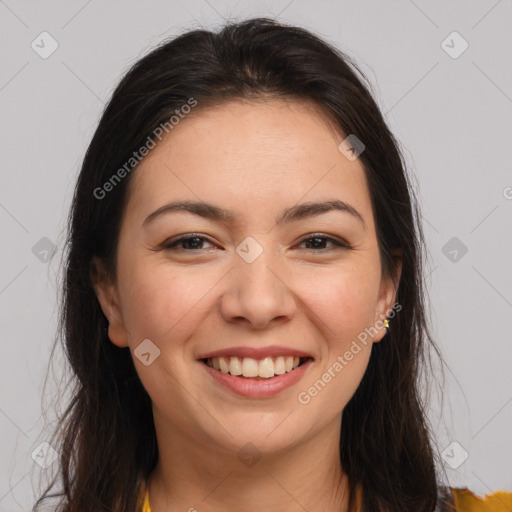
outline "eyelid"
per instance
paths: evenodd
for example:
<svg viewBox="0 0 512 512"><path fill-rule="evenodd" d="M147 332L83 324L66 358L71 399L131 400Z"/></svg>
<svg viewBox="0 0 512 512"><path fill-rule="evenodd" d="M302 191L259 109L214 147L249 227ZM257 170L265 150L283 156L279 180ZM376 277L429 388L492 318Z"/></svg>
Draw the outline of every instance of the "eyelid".
<svg viewBox="0 0 512 512"><path fill-rule="evenodd" d="M332 243L335 247L330 249L299 249L302 250L321 253L322 252L329 252L337 248L344 249L351 249L352 247L348 242L334 235L330 235L326 233L318 232L312 232L314 233L309 233L303 236L297 243L299 245L306 241L316 238L320 238ZM188 240L196 238L200 239L214 245L216 245L209 237L202 233L189 232L191 233L184 233L168 239L161 244L160 243L160 248L166 250L171 250L183 240ZM176 250L180 250L184 252L200 252L202 249L182 249L178 247Z"/></svg>
<svg viewBox="0 0 512 512"><path fill-rule="evenodd" d="M172 246L178 243L183 240L187 240L195 238L199 238L204 240L213 245L215 245L213 241L209 237L202 233L189 232L191 233L184 233L167 239L159 245L163 249L172 248ZM181 250L187 251L185 248Z"/></svg>
<svg viewBox="0 0 512 512"><path fill-rule="evenodd" d="M311 233L306 235L300 239L298 243L299 245L306 241L316 238L324 239L328 242L332 242L335 247L330 249L321 249L317 250L313 249L301 249L303 250L317 252L319 253L324 252L329 252L337 248L342 249L352 249L351 245L343 239L336 236L319 232L321 233Z"/></svg>
<svg viewBox="0 0 512 512"><path fill-rule="evenodd" d="M350 245L347 241L342 238L335 235L331 235L327 233L319 232L314 232L303 236L300 240L301 242L307 240L314 238L324 238L328 240L332 241L341 245L350 246Z"/></svg>

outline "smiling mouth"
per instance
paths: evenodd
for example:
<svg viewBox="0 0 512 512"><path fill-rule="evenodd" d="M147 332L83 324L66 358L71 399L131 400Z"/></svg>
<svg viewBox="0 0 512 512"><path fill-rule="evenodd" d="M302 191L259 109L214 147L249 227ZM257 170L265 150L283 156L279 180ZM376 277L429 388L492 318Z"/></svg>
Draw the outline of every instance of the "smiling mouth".
<svg viewBox="0 0 512 512"><path fill-rule="evenodd" d="M307 361L313 359L310 357L288 356L268 357L259 360L248 357L243 358L241 357L230 356L228 357L221 357L207 358L200 360L206 365L220 372L243 378L254 379L267 379L292 372Z"/></svg>

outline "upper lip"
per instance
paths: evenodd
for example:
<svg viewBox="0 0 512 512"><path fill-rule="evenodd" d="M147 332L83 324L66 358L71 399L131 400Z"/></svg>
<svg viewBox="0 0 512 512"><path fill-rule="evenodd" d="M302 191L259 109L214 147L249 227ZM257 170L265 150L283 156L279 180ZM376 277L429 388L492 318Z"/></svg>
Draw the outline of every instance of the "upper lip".
<svg viewBox="0 0 512 512"><path fill-rule="evenodd" d="M264 347L252 347L242 346L220 349L206 353L200 354L196 359L208 359L218 357L227 357L231 356L244 358L245 357L253 358L258 360L267 357L289 356L308 357L313 358L312 355L304 351L289 347L272 345Z"/></svg>

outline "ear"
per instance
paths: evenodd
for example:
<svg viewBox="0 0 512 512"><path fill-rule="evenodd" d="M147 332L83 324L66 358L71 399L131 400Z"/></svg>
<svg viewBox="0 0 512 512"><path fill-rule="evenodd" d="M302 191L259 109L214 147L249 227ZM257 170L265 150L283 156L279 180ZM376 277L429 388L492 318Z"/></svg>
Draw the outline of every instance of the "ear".
<svg viewBox="0 0 512 512"><path fill-rule="evenodd" d="M103 313L109 322L108 331L109 338L117 347L128 347L128 339L120 306L119 299L119 295L116 287L104 266L102 261L97 258L93 258L91 265L90 275L93 287Z"/></svg>
<svg viewBox="0 0 512 512"><path fill-rule="evenodd" d="M402 268L402 254L401 250L392 251L392 255L394 262L393 274L391 277L387 276L382 276L374 322L375 328L379 331L373 338L373 342L378 342L383 338L386 333L386 329L383 325L383 321L389 317L396 300L396 294L400 280ZM401 308L397 308L398 312ZM389 320L390 324L393 320Z"/></svg>

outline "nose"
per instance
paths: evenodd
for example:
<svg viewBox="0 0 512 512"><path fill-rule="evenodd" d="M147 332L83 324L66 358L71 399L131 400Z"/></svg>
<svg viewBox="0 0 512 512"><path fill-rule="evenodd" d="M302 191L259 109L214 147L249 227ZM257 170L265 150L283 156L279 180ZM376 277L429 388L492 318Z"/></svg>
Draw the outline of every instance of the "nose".
<svg viewBox="0 0 512 512"><path fill-rule="evenodd" d="M270 262L265 250L252 264L245 261L236 254L235 258L234 267L227 277L229 279L227 289L220 299L220 313L225 321L231 323L246 323L254 329L264 329L272 323L284 323L292 319L296 311L297 303L294 294L286 280L283 270L275 261Z"/></svg>

